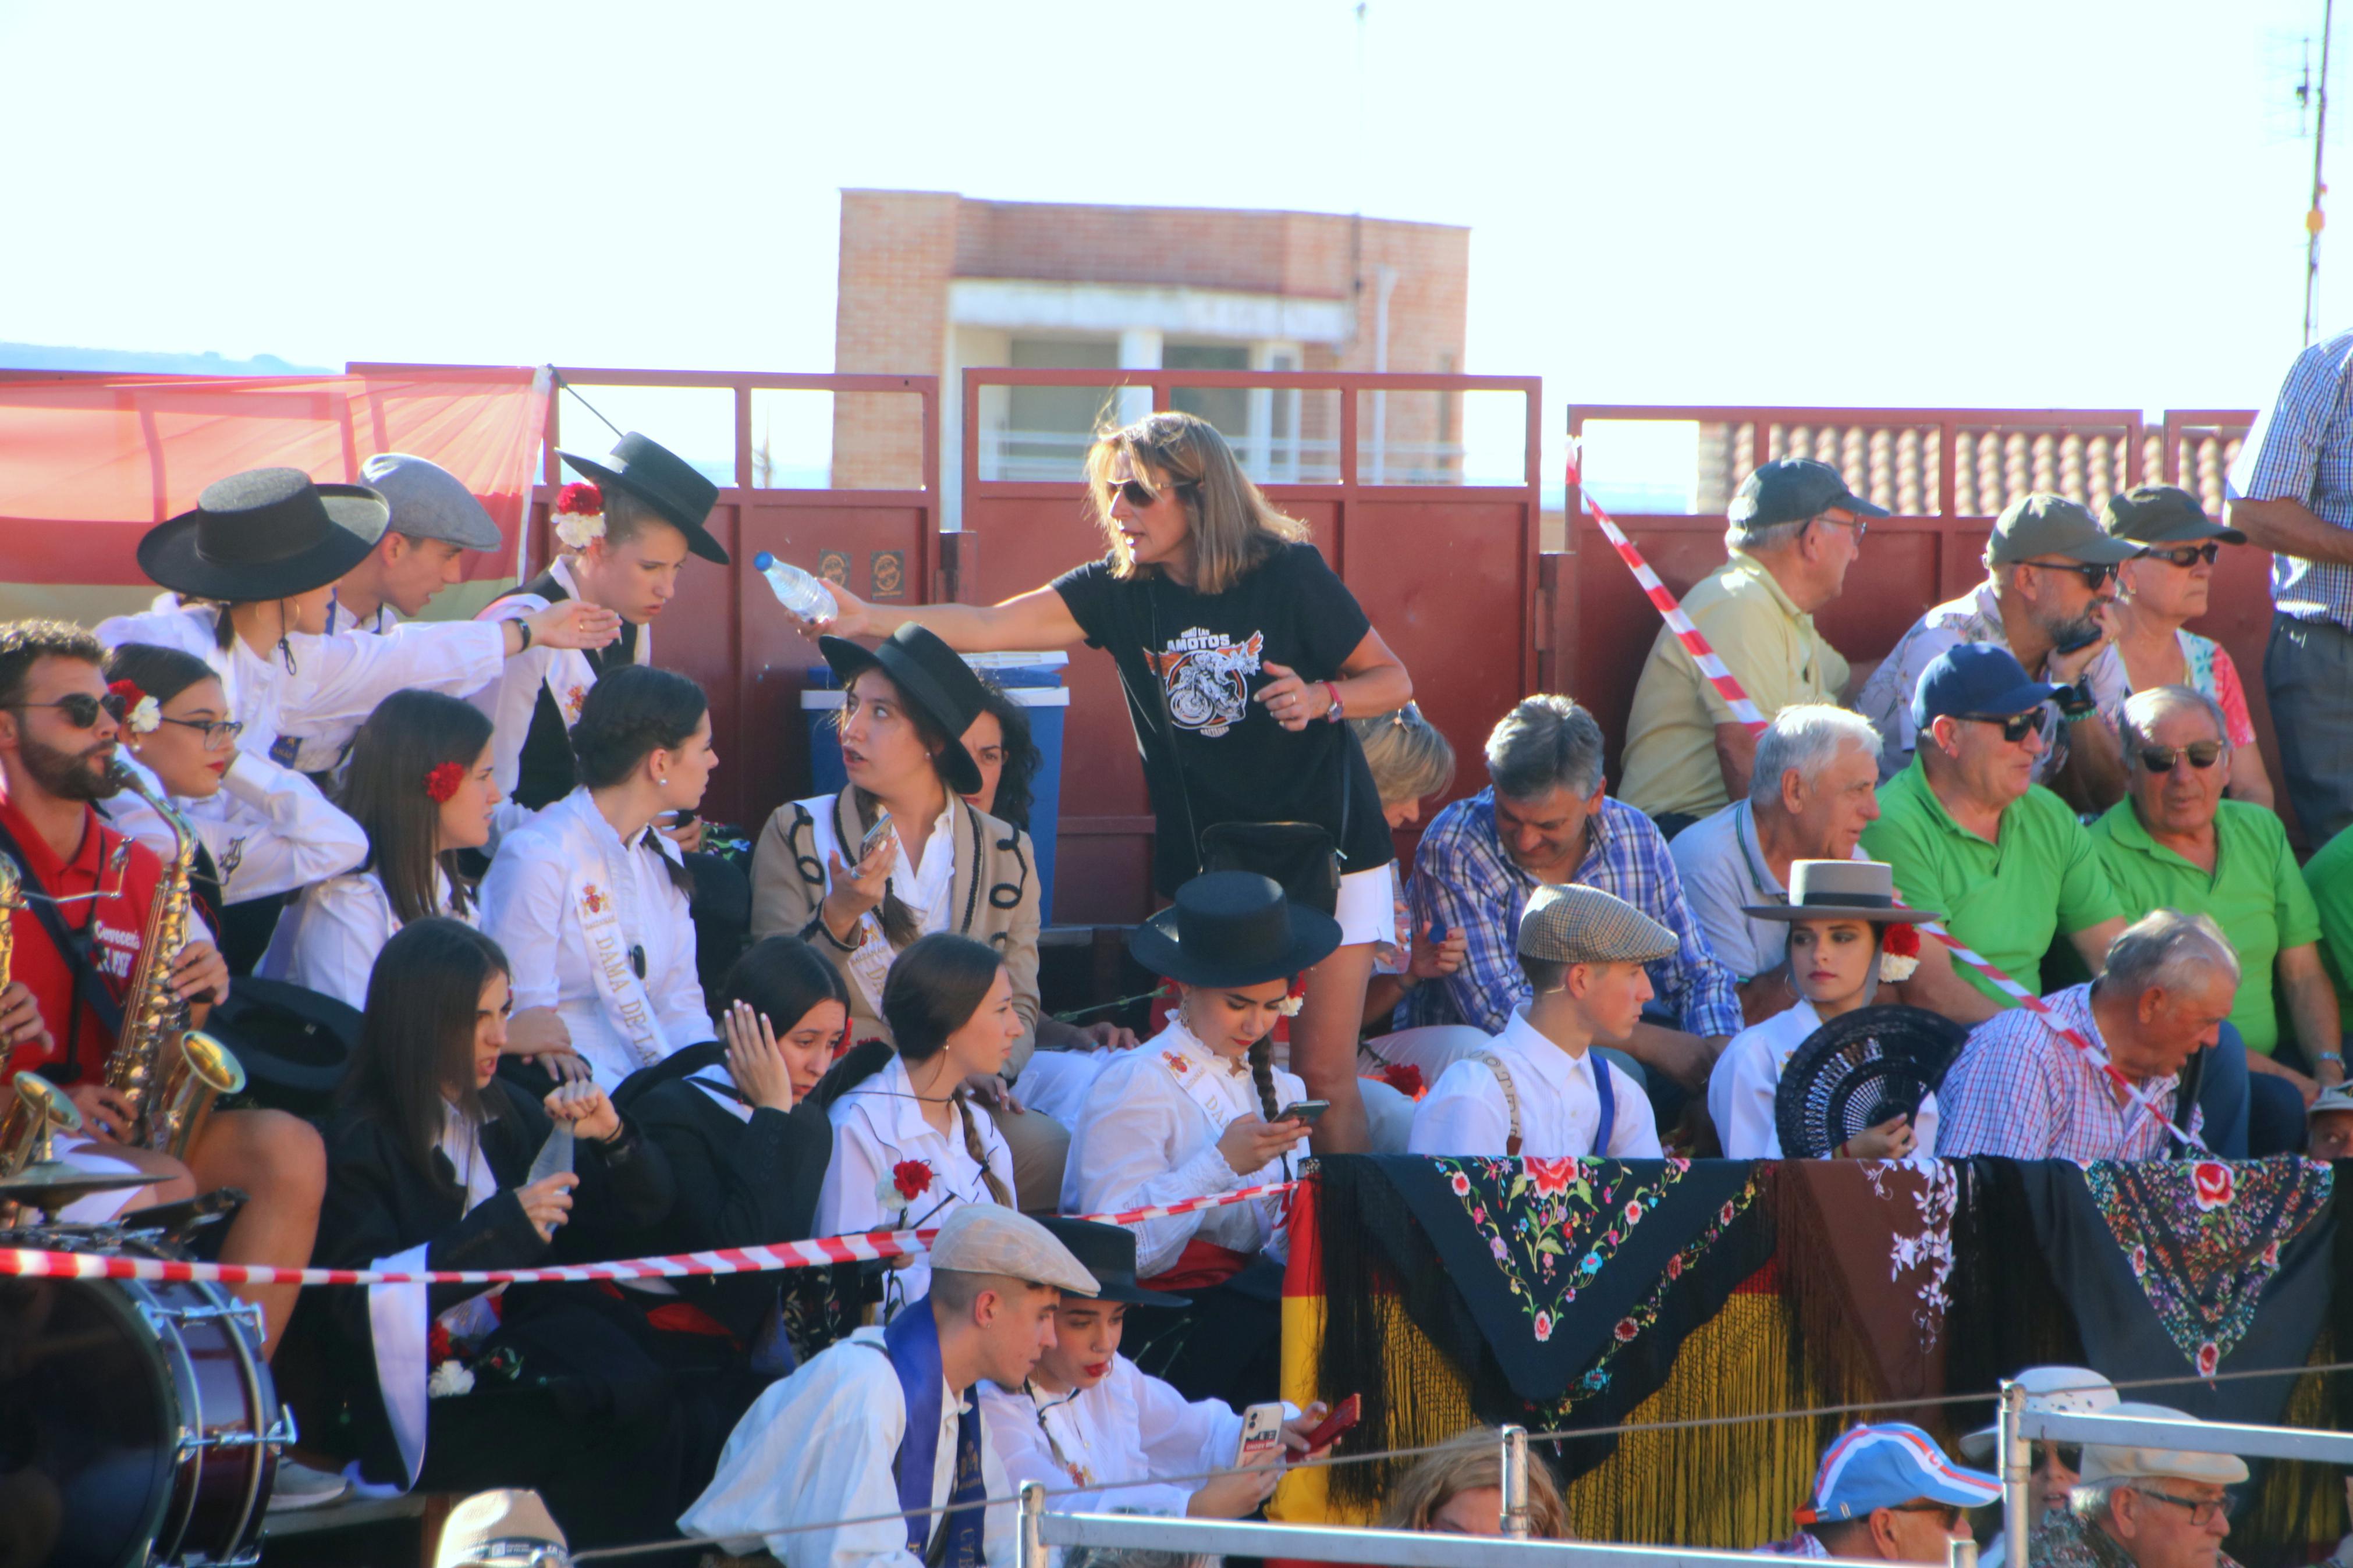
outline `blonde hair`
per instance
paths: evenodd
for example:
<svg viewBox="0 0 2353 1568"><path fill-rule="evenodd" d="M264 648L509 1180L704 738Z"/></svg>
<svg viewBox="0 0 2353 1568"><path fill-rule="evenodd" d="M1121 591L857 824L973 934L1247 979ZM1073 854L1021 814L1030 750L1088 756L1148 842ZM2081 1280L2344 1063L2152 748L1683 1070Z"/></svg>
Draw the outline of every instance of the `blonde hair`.
<svg viewBox="0 0 2353 1568"><path fill-rule="evenodd" d="M1379 1528L1419 1531L1432 1531L1435 1515L1459 1493L1480 1489L1500 1488L1502 1482L1501 1432L1494 1427L1474 1426L1459 1434L1417 1461L1393 1489ZM1564 1541L1572 1539L1566 1503L1548 1468L1532 1454L1526 1466L1530 1539Z"/></svg>
<svg viewBox="0 0 2353 1568"><path fill-rule="evenodd" d="M1388 805L1439 795L1452 784L1457 762L1451 743L1423 717L1417 704L1409 702L1404 707L1385 714L1351 721L1383 805Z"/></svg>
<svg viewBox="0 0 2353 1568"><path fill-rule="evenodd" d="M1094 513L1113 554L1113 576L1125 581L1137 572L1126 542L1112 515L1113 476L1124 457L1131 476L1155 489L1174 485L1185 505L1191 543L1191 588L1203 595L1221 594L1286 543L1308 541L1309 526L1276 510L1244 473L1224 437L1205 420L1180 411L1162 411L1120 428L1099 428L1086 460L1086 476Z"/></svg>

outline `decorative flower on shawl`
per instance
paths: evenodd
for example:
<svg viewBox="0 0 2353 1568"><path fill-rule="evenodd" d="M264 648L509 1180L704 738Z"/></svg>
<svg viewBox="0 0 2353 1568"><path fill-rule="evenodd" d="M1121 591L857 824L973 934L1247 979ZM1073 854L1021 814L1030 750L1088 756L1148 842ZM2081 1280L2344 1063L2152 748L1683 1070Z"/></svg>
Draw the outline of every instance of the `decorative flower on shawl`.
<svg viewBox="0 0 2353 1568"><path fill-rule="evenodd" d="M1527 1158L1522 1161L1530 1184L1539 1197L1565 1193L1579 1175L1578 1162L1573 1157L1557 1159Z"/></svg>
<svg viewBox="0 0 2353 1568"><path fill-rule="evenodd" d="M2234 1178L2231 1166L2220 1162L2197 1162L2192 1167L2194 1200L2199 1210L2209 1211L2231 1204L2234 1194Z"/></svg>
<svg viewBox="0 0 2353 1568"><path fill-rule="evenodd" d="M1536 1338L1547 1340L1563 1310L1617 1252L1633 1229L1683 1173L1668 1166L1650 1167L1658 1173L1646 1186L1625 1163L1607 1160L1467 1158L1440 1160L1438 1164L1474 1228L1483 1237L1508 1289L1526 1314Z"/></svg>
<svg viewBox="0 0 2353 1568"><path fill-rule="evenodd" d="M435 804L445 804L453 797L463 782L465 770L457 762L445 762L430 769L425 776L425 792Z"/></svg>
<svg viewBox="0 0 2353 1568"><path fill-rule="evenodd" d="M1896 922L1886 925L1883 937L1880 962L1880 979L1886 983L1899 983L1910 979L1920 961L1921 940L1915 926L1907 922Z"/></svg>
<svg viewBox="0 0 2353 1568"><path fill-rule="evenodd" d="M1415 1064L1400 1062L1384 1065L1378 1075L1379 1079L1407 1097L1418 1100L1425 1094L1427 1086L1421 1070Z"/></svg>
<svg viewBox="0 0 2353 1568"><path fill-rule="evenodd" d="M2217 1370L2221 1357L2221 1350L2214 1342L2210 1341L2200 1343L2193 1361L2199 1374L2202 1377L2211 1378Z"/></svg>
<svg viewBox="0 0 2353 1568"><path fill-rule="evenodd" d="M934 1173L928 1163L918 1160L898 1162L892 1168L879 1196L887 1203L892 1193L895 1192L902 1206L922 1196L934 1184Z"/></svg>
<svg viewBox="0 0 2353 1568"><path fill-rule="evenodd" d="M1539 1342L1547 1342L1551 1336L1554 1321L1551 1314L1539 1310L1535 1315L1533 1321L1534 1336Z"/></svg>
<svg viewBox="0 0 2353 1568"><path fill-rule="evenodd" d="M572 549L583 549L592 541L606 536L602 492L595 483L581 481L567 484L559 490L554 505L554 529L559 540Z"/></svg>
<svg viewBox="0 0 2353 1568"><path fill-rule="evenodd" d="M122 724L133 733L143 735L154 732L161 725L160 705L132 680L121 679L109 683L109 695L119 700L123 708Z"/></svg>

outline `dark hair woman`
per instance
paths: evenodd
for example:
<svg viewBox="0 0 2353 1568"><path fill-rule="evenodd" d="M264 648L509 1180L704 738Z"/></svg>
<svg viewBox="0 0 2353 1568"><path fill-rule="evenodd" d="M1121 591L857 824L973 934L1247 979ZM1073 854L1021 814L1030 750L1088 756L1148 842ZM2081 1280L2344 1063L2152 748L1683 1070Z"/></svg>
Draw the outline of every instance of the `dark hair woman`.
<svg viewBox="0 0 2353 1568"><path fill-rule="evenodd" d="M690 910L691 877L676 847L657 829L658 817L699 805L716 762L708 704L695 681L670 671L634 664L604 676L587 694L571 734L580 782L574 791L501 839L482 885L482 925L513 957L518 1008L554 1007L568 1032L570 1047L599 1084L610 1089L682 1047L714 1037L697 972L695 931Z"/></svg>
<svg viewBox="0 0 2353 1568"><path fill-rule="evenodd" d="M1293 905L1276 882L1252 873L1220 870L1180 887L1173 906L1134 930L1130 949L1140 964L1176 982L1179 1000L1165 1028L1141 1049L1110 1055L1088 1090L1074 1126L1060 1207L1071 1215L1116 1212L1288 1180L1314 1119L1287 1114L1311 1093L1300 1079L1271 1065L1271 1034L1290 1009L1293 981L1332 952L1342 935L1334 918ZM1271 1397L1278 1382L1282 1196L1151 1219L1137 1226L1137 1273L1154 1289L1181 1291L1195 1300L1181 1323L1136 1351L1136 1362L1194 1398L1219 1397L1240 1405Z"/></svg>
<svg viewBox="0 0 2353 1568"><path fill-rule="evenodd" d="M1085 641L1114 658L1138 735L1155 819L1155 886L1168 895L1201 869L1203 834L1222 825L1304 821L1323 827L1343 859L1337 909L1344 944L1309 976L1301 1016L1291 1029L1292 1062L1332 1110L1316 1127L1319 1149L1361 1151L1367 1138L1356 1075L1356 1047L1376 942L1394 940L1394 909L1387 867L1395 856L1373 781L1345 719L1394 710L1412 696L1409 673L1311 542L1305 525L1277 511L1246 476L1227 443L1210 425L1182 412L1165 412L1099 435L1086 460L1090 490L1109 552L1039 588L996 605L873 606L836 586L839 615L822 629L842 637L879 637L913 622L963 651L1054 648Z"/></svg>
<svg viewBox="0 0 2353 1568"><path fill-rule="evenodd" d="M673 1198L669 1165L592 1083L565 1084L536 1101L495 1077L512 998L505 956L489 937L454 919L429 916L408 923L386 942L370 981L361 1038L326 1137L330 1167L313 1262L322 1267L441 1270L521 1268L609 1257L614 1237L658 1221ZM507 1291L494 1312L481 1286L383 1286L304 1293L290 1328L280 1376L310 1440L358 1463L369 1479L433 1491L536 1487L575 1543L662 1538L686 1485L674 1414L638 1392L661 1376L591 1286L524 1286ZM575 1136L574 1164L533 1180L533 1161L559 1122ZM481 1370L495 1358L521 1360L529 1375L506 1381Z"/></svg>
<svg viewBox="0 0 2353 1568"><path fill-rule="evenodd" d="M270 939L287 894L357 865L366 850L362 831L303 775L236 744L241 725L230 716L222 680L204 660L176 648L127 642L111 651L104 668L111 693L122 709L121 760L143 773L150 786L169 799L201 841L192 889L208 925L218 934L232 973L249 973ZM100 809L118 827L169 859L175 837L161 814L127 790L107 800Z"/></svg>
<svg viewBox="0 0 2353 1568"><path fill-rule="evenodd" d="M981 789L967 794L965 799L976 807L1025 831L1029 830L1037 773L1043 763L1042 752L1035 742L1028 712L1008 689L984 677L982 710L963 735L965 748L974 760L981 779Z"/></svg>
<svg viewBox="0 0 2353 1568"><path fill-rule="evenodd" d="M1000 1075L1025 1026L1015 1003L1009 970L993 947L952 932L936 932L919 938L899 955L890 970L881 1006L892 1027L896 1053L868 1078L845 1085L829 1110L835 1146L818 1205L818 1233L834 1235L933 1225L956 1205L986 1202L1013 1206L1013 1163L1009 1149L992 1120L973 1110L966 1085ZM892 1306L924 1297L931 1276L927 1262L920 1257L892 1275Z"/></svg>

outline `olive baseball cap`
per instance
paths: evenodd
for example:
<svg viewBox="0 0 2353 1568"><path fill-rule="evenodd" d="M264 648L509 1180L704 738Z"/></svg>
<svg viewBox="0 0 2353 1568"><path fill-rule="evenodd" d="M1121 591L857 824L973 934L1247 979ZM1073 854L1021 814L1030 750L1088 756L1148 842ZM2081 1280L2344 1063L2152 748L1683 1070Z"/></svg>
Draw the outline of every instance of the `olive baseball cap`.
<svg viewBox="0 0 2353 1568"><path fill-rule="evenodd" d="M2212 522L2194 495L2179 486L2142 485L2111 497L2102 513L2105 529L2111 536L2143 545L2175 544L2215 540L2237 545L2247 542L2244 532Z"/></svg>
<svg viewBox="0 0 2353 1568"><path fill-rule="evenodd" d="M1988 560L1994 564L2012 563L2052 556L2094 564L2116 564L2132 559L2141 552L2139 544L2111 536L2084 506L2054 492L2035 491L2014 499L1997 519L1989 544Z"/></svg>
<svg viewBox="0 0 2353 1568"><path fill-rule="evenodd" d="M1768 462L1749 473L1728 507L1727 521L1734 525L1753 530L1809 519L1832 509L1847 510L1861 518L1876 519L1890 515L1888 510L1853 494L1838 469L1821 461L1806 458L1786 458Z"/></svg>

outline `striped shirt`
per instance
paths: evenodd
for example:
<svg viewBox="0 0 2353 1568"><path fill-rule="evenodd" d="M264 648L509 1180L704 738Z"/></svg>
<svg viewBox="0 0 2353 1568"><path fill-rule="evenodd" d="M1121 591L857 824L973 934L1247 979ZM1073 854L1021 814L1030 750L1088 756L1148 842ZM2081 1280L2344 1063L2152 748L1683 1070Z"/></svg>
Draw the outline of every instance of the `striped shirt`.
<svg viewBox="0 0 2353 1568"><path fill-rule="evenodd" d="M2296 500L2325 521L2340 528L2353 528L2353 331L2305 349L2290 368L2273 404L2257 416L2228 476L2228 493L2233 500ZM2326 621L2353 631L2353 566L2274 552L2272 566L2272 596L2277 613L2300 621Z"/></svg>
<svg viewBox="0 0 2353 1568"><path fill-rule="evenodd" d="M1999 1014L1975 1028L1937 1090L1943 1119L1937 1139L1938 1156L1954 1159L1983 1155L2025 1160L2148 1160L2167 1157L2169 1135L2164 1122L2129 1100L2120 1105L2110 1080L2088 1058L2032 1014L2020 1007ZM2059 1021L2106 1051L2091 1004L2091 985L2085 983L2043 998ZM2139 1086L2153 1103L2179 1120L2174 1105L2178 1076L2145 1079ZM2200 1114L2193 1110L2188 1130L2197 1131Z"/></svg>

